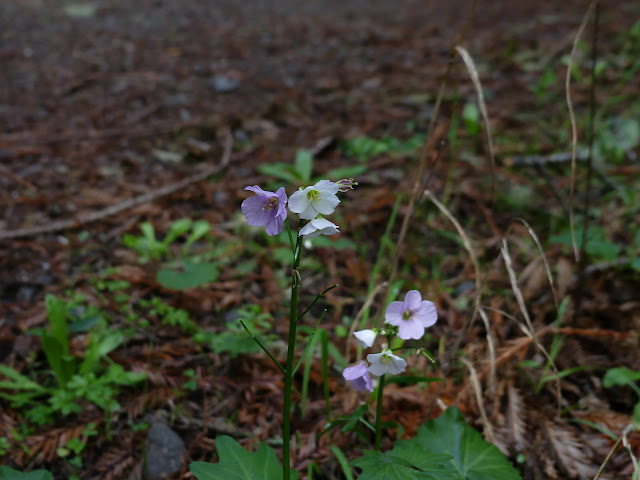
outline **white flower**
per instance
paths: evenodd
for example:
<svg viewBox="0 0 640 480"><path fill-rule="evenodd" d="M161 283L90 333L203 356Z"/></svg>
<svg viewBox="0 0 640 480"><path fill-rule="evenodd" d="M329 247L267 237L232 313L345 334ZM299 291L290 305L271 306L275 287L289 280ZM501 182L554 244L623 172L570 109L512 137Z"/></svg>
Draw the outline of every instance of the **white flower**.
<svg viewBox="0 0 640 480"><path fill-rule="evenodd" d="M388 373L393 374L397 374L403 372L407 365L406 361L400 357L395 355L388 349L378 354L368 354L367 359L371 364L367 369L369 372L377 376L381 376Z"/></svg>
<svg viewBox="0 0 640 480"><path fill-rule="evenodd" d="M328 215L334 212L335 208L340 202L336 195L339 190L340 186L335 183L328 180L321 180L313 186L309 186L294 193L289 199L289 209L294 213L298 213L302 219L311 220L316 218L319 214L324 215Z"/></svg>
<svg viewBox="0 0 640 480"><path fill-rule="evenodd" d="M374 342L377 335L376 331L370 330L363 330L354 332L358 345L363 348L367 348L372 346Z"/></svg>
<svg viewBox="0 0 640 480"><path fill-rule="evenodd" d="M304 237L305 240L314 238L320 235L331 235L339 232L339 227L331 222L323 218L314 218L308 223L299 231L299 235Z"/></svg>

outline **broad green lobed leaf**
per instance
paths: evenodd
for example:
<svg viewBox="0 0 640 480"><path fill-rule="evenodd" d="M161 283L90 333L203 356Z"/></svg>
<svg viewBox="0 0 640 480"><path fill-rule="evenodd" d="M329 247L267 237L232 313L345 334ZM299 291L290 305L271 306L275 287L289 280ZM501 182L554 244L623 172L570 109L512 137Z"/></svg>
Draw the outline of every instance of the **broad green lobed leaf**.
<svg viewBox="0 0 640 480"><path fill-rule="evenodd" d="M220 459L219 463L195 462L190 465L190 470L198 480L280 480L283 476L283 470L276 457L274 450L263 443L256 452L250 452L246 450L230 436L220 436L215 439L217 452ZM297 480L298 476L297 472L292 471L291 478Z"/></svg>

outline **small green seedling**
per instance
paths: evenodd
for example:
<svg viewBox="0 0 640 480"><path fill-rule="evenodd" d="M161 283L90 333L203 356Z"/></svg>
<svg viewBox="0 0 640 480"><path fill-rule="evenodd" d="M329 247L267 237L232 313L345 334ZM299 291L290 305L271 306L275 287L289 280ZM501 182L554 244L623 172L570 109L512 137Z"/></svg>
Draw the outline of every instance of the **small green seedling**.
<svg viewBox="0 0 640 480"><path fill-rule="evenodd" d="M294 185L301 185L305 183L313 183L313 169L314 161L313 154L308 150L300 149L297 153L293 164L281 162L260 165L257 169L260 173ZM362 165L352 165L331 170L324 175L323 178L332 178L336 179L359 176L363 174L366 170L366 166Z"/></svg>
<svg viewBox="0 0 640 480"><path fill-rule="evenodd" d="M105 318L93 319L88 323L86 317L74 318L71 312L76 310L76 305L68 304L52 295L46 297L46 306L50 329L31 332L41 337L46 359L57 384L51 385L45 376L46 371L32 372L33 379L6 365L0 365L0 385L0 397L9 401L14 408L24 409L26 418L38 425L53 423L56 413L65 416L82 411L81 401L87 400L107 412L117 411L120 407L115 398L121 386L132 386L147 378L146 374L137 372L126 372L122 366L111 361L107 355L121 345L125 338L122 331L108 328ZM75 332L86 331L91 329L88 345L83 357L71 355L69 349L70 333ZM95 311L87 308L88 315L94 315ZM76 319L70 324L66 321L70 318Z"/></svg>
<svg viewBox="0 0 640 480"><path fill-rule="evenodd" d="M608 370L603 379L603 386L606 388L610 388L616 386L628 386L632 388L637 395L639 400L634 407L633 412L633 421L637 429L640 429L640 388L636 383L640 378L640 371L636 371L623 367L616 367Z"/></svg>
<svg viewBox="0 0 640 480"><path fill-rule="evenodd" d="M151 260L156 260L166 257L170 258L172 254L170 246L181 236L187 235L181 249L181 256L184 256L191 245L208 234L211 228L210 224L204 220L194 221L188 218L183 218L172 223L165 237L161 240L156 237L155 229L152 224L145 222L140 225L141 235L139 236L129 234L125 234L123 238L123 242L126 246L135 250L140 256L140 262L145 263Z"/></svg>

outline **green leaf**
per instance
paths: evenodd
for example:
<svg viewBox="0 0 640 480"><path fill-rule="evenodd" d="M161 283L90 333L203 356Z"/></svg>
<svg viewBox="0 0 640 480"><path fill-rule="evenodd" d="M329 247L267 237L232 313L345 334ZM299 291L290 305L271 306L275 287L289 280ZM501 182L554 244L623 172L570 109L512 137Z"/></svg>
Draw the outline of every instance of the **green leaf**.
<svg viewBox="0 0 640 480"><path fill-rule="evenodd" d="M368 409L368 404L363 404L355 410L349 415L341 417L335 418L327 424L324 431L327 431L332 428L339 425L344 425L340 432L345 433L349 431L354 431L357 427L359 423L361 423L368 427L370 430L375 431L374 427L369 422L364 419L364 417Z"/></svg>
<svg viewBox="0 0 640 480"><path fill-rule="evenodd" d="M64 354L68 353L68 337L66 316L67 314L66 304L60 299L48 293L45 300L45 304L50 327L51 335L59 342Z"/></svg>
<svg viewBox="0 0 640 480"><path fill-rule="evenodd" d="M334 169L327 172L326 177L335 180L339 180L345 178L353 178L358 177L364 174L369 168L365 165L354 165L352 166L347 166Z"/></svg>
<svg viewBox="0 0 640 480"><path fill-rule="evenodd" d="M290 165L284 163L278 162L280 163L258 165L257 169L260 173L277 178L286 182L295 184L301 181L296 170Z"/></svg>
<svg viewBox="0 0 640 480"><path fill-rule="evenodd" d="M44 470L36 470L29 472L24 473L5 466L0 466L0 480L53 480L52 474Z"/></svg>
<svg viewBox="0 0 640 480"><path fill-rule="evenodd" d="M195 263L183 261L174 268L170 269L169 268L160 270L157 275L156 281L165 287L176 290L183 290L200 286L214 281L217 277L219 272L216 266L211 263Z"/></svg>
<svg viewBox="0 0 640 480"><path fill-rule="evenodd" d="M79 369L79 374L85 374L94 370L97 366L99 361L109 353L117 348L124 340L124 334L119 330L110 330L105 332L97 331L93 332L91 335L84 359Z"/></svg>
<svg viewBox="0 0 640 480"><path fill-rule="evenodd" d="M448 470L444 463L450 461L451 457L447 455L432 455L428 456L429 465L427 471L416 468L413 463L400 456L394 455L395 449L393 451L384 453L371 451L363 451L363 457L351 462L351 465L361 468L364 471L359 475L358 480L455 480L460 477L455 476L455 472L450 467Z"/></svg>
<svg viewBox="0 0 640 480"><path fill-rule="evenodd" d="M205 220L199 220L194 222L192 228L192 232L184 243L183 252L196 241L203 237L211 230L211 226L209 222Z"/></svg>
<svg viewBox="0 0 640 480"><path fill-rule="evenodd" d="M0 373L11 380L11 382L4 381L0 381L0 388L4 389L25 390L31 390L35 392L40 392L44 393L46 389L27 377L21 374L11 367L0 364Z"/></svg>
<svg viewBox="0 0 640 480"><path fill-rule="evenodd" d="M603 379L603 387L608 388L615 386L623 386L636 381L640 379L640 371L634 371L624 367L615 367L617 368L612 368L607 371Z"/></svg>
<svg viewBox="0 0 640 480"><path fill-rule="evenodd" d="M466 423L460 411L454 407L450 407L439 418L429 421L419 428L417 436L413 439L405 441L397 442L397 455L410 456L408 460L418 467L424 467L428 465L428 454L445 454L453 457L451 462L458 474L459 480L521 480L521 476L504 455L493 445L483 440L480 434ZM414 444L425 452L421 455L415 455Z"/></svg>
<svg viewBox="0 0 640 480"><path fill-rule="evenodd" d="M262 444L255 453L248 452L237 442L229 436L218 436L215 441L218 454L220 459L219 463L195 462L190 464L190 471L200 480L280 480L283 476L283 470L277 459L274 450L266 445ZM298 476L297 472L292 471L291 478L297 480Z"/></svg>
<svg viewBox="0 0 640 480"><path fill-rule="evenodd" d="M74 372L75 368L75 359L71 356L67 355L65 350L56 337L46 331L41 338L45 355L52 370L60 386L64 388Z"/></svg>
<svg viewBox="0 0 640 480"><path fill-rule="evenodd" d="M302 149L297 152L295 160L295 168L301 180L302 180L308 183L311 179L313 164L313 154L308 150Z"/></svg>
<svg viewBox="0 0 640 480"><path fill-rule="evenodd" d="M165 247L169 245L173 242L180 236L184 234L191 228L192 224L192 220L188 218L183 218L172 223L166 236L163 240L162 243Z"/></svg>

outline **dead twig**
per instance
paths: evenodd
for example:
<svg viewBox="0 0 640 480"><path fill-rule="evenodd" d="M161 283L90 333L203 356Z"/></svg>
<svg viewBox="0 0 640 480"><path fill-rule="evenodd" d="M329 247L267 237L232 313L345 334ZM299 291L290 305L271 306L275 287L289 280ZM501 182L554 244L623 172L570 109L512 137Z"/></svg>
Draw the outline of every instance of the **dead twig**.
<svg viewBox="0 0 640 480"><path fill-rule="evenodd" d="M153 191L121 202L98 211L67 220L58 221L42 226L21 229L4 232L0 232L0 241L5 240L35 236L40 234L56 232L62 230L78 228L79 226L97 221L143 204L151 202L157 199L174 193L190 185L201 181L222 171L228 164L230 160L233 142L231 134L227 130L224 151L220 162L195 175Z"/></svg>

